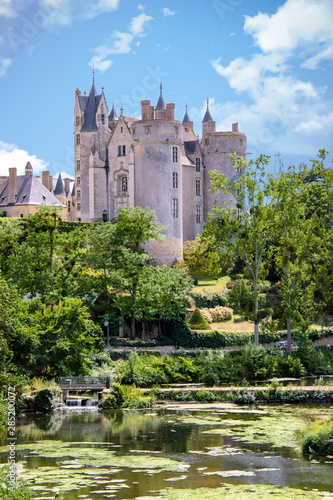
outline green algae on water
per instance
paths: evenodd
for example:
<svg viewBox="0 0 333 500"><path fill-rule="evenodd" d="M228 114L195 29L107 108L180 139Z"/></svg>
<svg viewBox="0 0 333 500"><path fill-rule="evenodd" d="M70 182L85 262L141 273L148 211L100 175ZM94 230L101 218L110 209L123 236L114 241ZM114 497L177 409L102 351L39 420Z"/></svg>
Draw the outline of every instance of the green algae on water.
<svg viewBox="0 0 333 500"><path fill-rule="evenodd" d="M280 500L294 500L299 498L301 500L318 500L324 497L323 493L290 488L285 487L281 488L276 486L255 484L247 485L235 485L229 484L215 489L209 488L185 489L166 489L159 492L161 496L156 498L163 500L218 500L222 498L225 500L250 500L266 500L269 498L277 498Z"/></svg>

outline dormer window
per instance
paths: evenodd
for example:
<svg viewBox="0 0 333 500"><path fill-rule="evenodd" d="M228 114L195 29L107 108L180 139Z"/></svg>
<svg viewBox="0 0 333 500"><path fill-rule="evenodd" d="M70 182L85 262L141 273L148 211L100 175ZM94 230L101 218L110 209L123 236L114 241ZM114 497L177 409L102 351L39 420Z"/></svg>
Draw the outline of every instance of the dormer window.
<svg viewBox="0 0 333 500"><path fill-rule="evenodd" d="M80 116L76 116L76 126L79 126L80 124Z"/></svg>

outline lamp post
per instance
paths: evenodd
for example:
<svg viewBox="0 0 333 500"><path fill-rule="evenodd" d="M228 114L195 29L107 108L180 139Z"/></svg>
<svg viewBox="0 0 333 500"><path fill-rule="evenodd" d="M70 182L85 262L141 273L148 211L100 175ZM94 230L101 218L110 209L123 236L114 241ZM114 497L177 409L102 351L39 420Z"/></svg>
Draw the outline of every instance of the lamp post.
<svg viewBox="0 0 333 500"><path fill-rule="evenodd" d="M107 349L111 348L110 347L109 342L109 324L108 320L105 320L104 325L106 326L107 330Z"/></svg>

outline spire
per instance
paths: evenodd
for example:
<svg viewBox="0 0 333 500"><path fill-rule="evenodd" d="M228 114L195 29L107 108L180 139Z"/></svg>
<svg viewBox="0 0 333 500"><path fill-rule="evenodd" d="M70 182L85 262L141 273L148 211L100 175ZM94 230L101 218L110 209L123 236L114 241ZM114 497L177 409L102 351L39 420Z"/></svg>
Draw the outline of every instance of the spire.
<svg viewBox="0 0 333 500"><path fill-rule="evenodd" d="M56 185L54 192L54 196L66 194L64 188L64 186L60 172L59 174Z"/></svg>
<svg viewBox="0 0 333 500"><path fill-rule="evenodd" d="M113 102L111 111L109 115L109 120L111 121L115 119L117 119L117 115L114 105L114 104Z"/></svg>
<svg viewBox="0 0 333 500"><path fill-rule="evenodd" d="M202 121L202 123L206 122L213 121L213 119L210 113L209 108L209 99L207 99L207 108L206 112Z"/></svg>
<svg viewBox="0 0 333 500"><path fill-rule="evenodd" d="M25 167L25 176L26 178L31 176L33 173L33 168L30 162L28 161Z"/></svg>
<svg viewBox="0 0 333 500"><path fill-rule="evenodd" d="M96 99L97 93L93 78L93 83L89 94L87 103L85 109L84 117L84 121L83 125L81 129L82 132L90 131L94 131L98 130L96 122Z"/></svg>
<svg viewBox="0 0 333 500"><path fill-rule="evenodd" d="M187 110L187 104L186 107L186 111L184 115L183 121L182 122L183 124L191 122L190 121L190 120Z"/></svg>
<svg viewBox="0 0 333 500"><path fill-rule="evenodd" d="M166 109L166 107L162 94L162 82L160 85L160 94L155 110L159 110Z"/></svg>

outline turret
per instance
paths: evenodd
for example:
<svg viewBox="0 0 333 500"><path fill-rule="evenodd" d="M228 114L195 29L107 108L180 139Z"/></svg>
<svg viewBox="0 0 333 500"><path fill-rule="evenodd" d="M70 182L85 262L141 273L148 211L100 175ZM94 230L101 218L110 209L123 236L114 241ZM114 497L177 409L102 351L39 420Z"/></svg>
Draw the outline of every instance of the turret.
<svg viewBox="0 0 333 500"><path fill-rule="evenodd" d="M212 117L209 110L209 99L207 99L207 107L206 112L202 121L202 135L203 137L208 134L216 132L215 131L215 122Z"/></svg>

